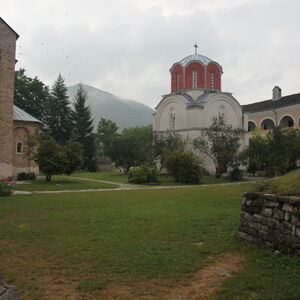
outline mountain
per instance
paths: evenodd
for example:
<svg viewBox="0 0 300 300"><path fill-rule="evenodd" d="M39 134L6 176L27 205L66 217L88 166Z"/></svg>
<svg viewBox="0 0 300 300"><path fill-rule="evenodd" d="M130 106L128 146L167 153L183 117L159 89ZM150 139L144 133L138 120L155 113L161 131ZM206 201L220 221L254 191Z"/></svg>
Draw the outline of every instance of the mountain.
<svg viewBox="0 0 300 300"><path fill-rule="evenodd" d="M90 106L93 118L94 118L94 126L95 130L99 121L101 117L114 121L118 126L120 130L131 127L139 126L143 126L152 124L152 115L154 112L154 110L147 106L138 102L133 101L124 99L121 98L109 93L88 85L82 84L88 95L87 104ZM76 93L79 84L68 87L68 93L71 104L73 102L73 98Z"/></svg>

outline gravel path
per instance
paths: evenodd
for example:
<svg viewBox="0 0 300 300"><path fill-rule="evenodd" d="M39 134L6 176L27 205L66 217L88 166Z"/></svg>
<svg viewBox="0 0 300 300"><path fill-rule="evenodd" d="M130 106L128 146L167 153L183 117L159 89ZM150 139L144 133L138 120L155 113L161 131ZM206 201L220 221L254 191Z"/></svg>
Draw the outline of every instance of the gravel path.
<svg viewBox="0 0 300 300"><path fill-rule="evenodd" d="M219 186L238 185L246 183L253 182L253 180L249 181L235 182L229 183L209 184L191 185L169 186L161 186L157 185L153 186L137 185L132 184L115 182L88 178L76 177L69 177L69 178L95 182L113 184L118 186L118 188L112 189L92 189L74 190L70 190L48 191L27 191L15 190L14 193L15 195L20 194L24 195L27 194L48 194L67 193L71 193L69 192L75 193L88 192L111 191L130 190L134 190L165 189L188 188L196 187Z"/></svg>

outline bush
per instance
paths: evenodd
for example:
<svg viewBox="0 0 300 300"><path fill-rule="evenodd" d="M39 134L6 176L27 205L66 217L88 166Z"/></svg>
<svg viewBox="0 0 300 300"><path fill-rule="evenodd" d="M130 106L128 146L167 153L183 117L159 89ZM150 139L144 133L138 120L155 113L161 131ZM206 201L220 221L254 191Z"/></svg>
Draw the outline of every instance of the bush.
<svg viewBox="0 0 300 300"><path fill-rule="evenodd" d="M24 172L20 172L22 173L18 173L17 176L17 180L32 180L36 179L36 174L33 172L26 173Z"/></svg>
<svg viewBox="0 0 300 300"><path fill-rule="evenodd" d="M189 152L185 152L181 150L176 150L168 153L166 157L166 167L170 175L174 177L175 181L188 184L198 184L203 173L203 168L201 162L193 153Z"/></svg>
<svg viewBox="0 0 300 300"><path fill-rule="evenodd" d="M0 197L3 196L8 196L12 194L12 186L10 185L5 181L0 180Z"/></svg>
<svg viewBox="0 0 300 300"><path fill-rule="evenodd" d="M242 180L243 176L243 171L238 168L236 168L232 169L229 173L229 177L231 181L238 181Z"/></svg>
<svg viewBox="0 0 300 300"><path fill-rule="evenodd" d="M138 183L136 184L153 183L157 183L158 181L158 173L156 169L152 167L143 165L145 166L141 166L131 167L129 171L129 182Z"/></svg>

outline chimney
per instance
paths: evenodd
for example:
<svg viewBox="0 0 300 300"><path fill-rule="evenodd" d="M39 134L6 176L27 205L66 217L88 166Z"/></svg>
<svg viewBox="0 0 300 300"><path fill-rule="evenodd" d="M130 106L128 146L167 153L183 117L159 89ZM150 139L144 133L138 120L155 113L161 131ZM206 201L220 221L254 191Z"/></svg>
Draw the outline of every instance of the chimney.
<svg viewBox="0 0 300 300"><path fill-rule="evenodd" d="M281 92L281 88L277 86L275 86L272 91L273 93L273 97L272 99L273 101L281 99L282 95Z"/></svg>

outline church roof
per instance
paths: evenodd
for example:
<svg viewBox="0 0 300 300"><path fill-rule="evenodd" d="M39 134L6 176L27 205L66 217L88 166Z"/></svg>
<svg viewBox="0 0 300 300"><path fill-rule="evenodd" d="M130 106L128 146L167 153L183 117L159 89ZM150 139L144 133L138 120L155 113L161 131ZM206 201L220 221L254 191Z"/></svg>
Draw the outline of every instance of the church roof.
<svg viewBox="0 0 300 300"><path fill-rule="evenodd" d="M246 105L243 105L242 108L244 113L253 113L257 112L270 110L279 108L293 105L298 104L300 104L300 93L296 94L294 94L286 96L283 97L278 100L268 100L254 103Z"/></svg>
<svg viewBox="0 0 300 300"><path fill-rule="evenodd" d="M15 105L14 104L13 115L13 120L18 121L32 122L36 122L42 124L44 124L43 123L26 112L20 108Z"/></svg>
<svg viewBox="0 0 300 300"><path fill-rule="evenodd" d="M214 62L211 59L203 55L197 54L193 54L195 55L190 55L184 58L180 61L180 63L184 68L189 62L194 61L198 61L207 66L210 62Z"/></svg>

